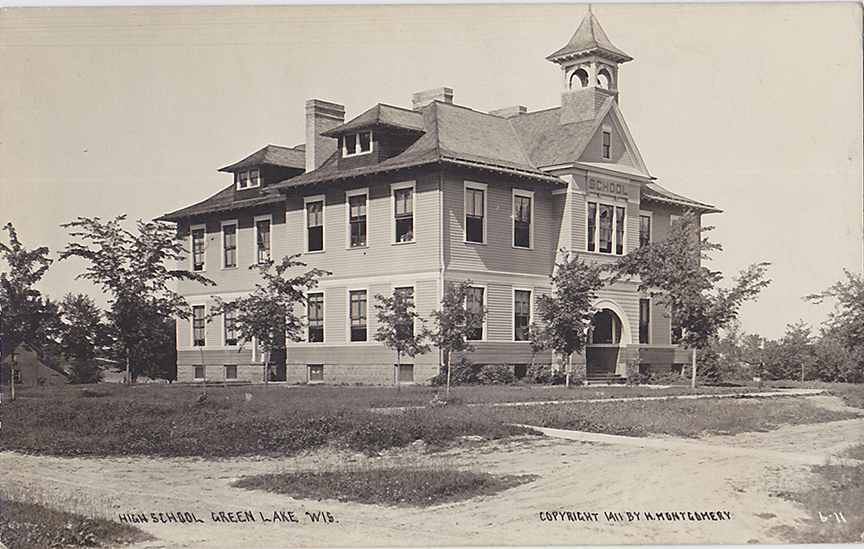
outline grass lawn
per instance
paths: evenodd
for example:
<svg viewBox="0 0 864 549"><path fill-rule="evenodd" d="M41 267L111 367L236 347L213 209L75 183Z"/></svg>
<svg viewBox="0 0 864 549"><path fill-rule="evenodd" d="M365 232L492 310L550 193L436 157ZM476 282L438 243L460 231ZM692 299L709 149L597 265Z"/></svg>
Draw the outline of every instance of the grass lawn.
<svg viewBox="0 0 864 549"><path fill-rule="evenodd" d="M249 455L285 455L332 444L371 454L423 440L433 449L446 447L469 435L498 439L531 432L513 423L637 436L652 434L696 436L706 433L732 433L770 429L785 424L815 423L851 418L855 414L828 411L797 398L755 399L751 398L598 402L598 398L665 394L652 389L621 387L579 388L574 389L529 387L464 387L453 390L454 400L464 403L571 400L565 404L486 408L455 404L442 407L414 408L431 400L437 390L420 386L402 388L294 386L208 386L206 400L199 399L202 387L157 385L130 387L102 385L85 388L67 387L20 390L17 401L4 401L2 449L62 456L86 455L103 456L135 455L225 457ZM368 409L372 407L411 406L405 410L382 413ZM674 388L680 393L690 389Z"/></svg>
<svg viewBox="0 0 864 549"><path fill-rule="evenodd" d="M235 487L263 490L302 499L331 499L369 504L375 504L422 507L468 499L478 496L493 494L532 480L532 476L494 476L489 474L446 467L404 467L373 468L369 467L348 470L316 471L261 475L244 478L234 483Z"/></svg>
<svg viewBox="0 0 864 549"><path fill-rule="evenodd" d="M132 542L151 539L149 535L132 526L117 523L109 520L88 518L78 514L56 511L35 503L24 503L3 498L0 502L0 538L9 549L43 549L51 547L94 547L107 546L114 547L126 545Z"/></svg>

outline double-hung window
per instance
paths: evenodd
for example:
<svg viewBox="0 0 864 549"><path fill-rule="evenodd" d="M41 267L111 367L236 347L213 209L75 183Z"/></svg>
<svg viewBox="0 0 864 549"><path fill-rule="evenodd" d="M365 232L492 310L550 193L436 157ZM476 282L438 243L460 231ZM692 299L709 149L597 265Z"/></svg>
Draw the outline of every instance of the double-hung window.
<svg viewBox="0 0 864 549"><path fill-rule="evenodd" d="M395 294L409 304L409 308L414 306L414 287L401 287L393 289ZM397 336L406 339L414 337L414 322L412 321L401 323L396 326Z"/></svg>
<svg viewBox="0 0 864 549"><path fill-rule="evenodd" d="M524 341L528 339L528 327L530 322L531 306L531 292L524 290L514 290L514 339L517 341Z"/></svg>
<svg viewBox="0 0 864 549"><path fill-rule="evenodd" d="M602 157L605 159L611 159L611 132L607 131L602 131Z"/></svg>
<svg viewBox="0 0 864 549"><path fill-rule="evenodd" d="M521 248L532 248L532 217L533 193L526 191L520 191L514 190L513 197L513 246Z"/></svg>
<svg viewBox="0 0 864 549"><path fill-rule="evenodd" d="M238 341L238 337L236 325L237 317L237 311L232 309L226 311L224 314L224 328L225 346L236 346Z"/></svg>
<svg viewBox="0 0 864 549"><path fill-rule="evenodd" d="M206 331L205 306L193 306L193 316L192 320L193 326L193 346L198 347L205 347Z"/></svg>
<svg viewBox="0 0 864 549"><path fill-rule="evenodd" d="M307 233L307 243L306 251L311 252L324 251L324 200L323 196L306 198L305 202Z"/></svg>
<svg viewBox="0 0 864 549"><path fill-rule="evenodd" d="M237 267L237 224L233 222L231 223L224 223L222 227L223 243L223 268L232 268Z"/></svg>
<svg viewBox="0 0 864 549"><path fill-rule="evenodd" d="M358 290L349 292L350 310L350 340L353 342L367 340L367 294L366 290Z"/></svg>
<svg viewBox="0 0 864 549"><path fill-rule="evenodd" d="M467 338L469 340L483 340L484 297L484 287L471 287L466 298L466 310L469 314L471 324Z"/></svg>
<svg viewBox="0 0 864 549"><path fill-rule="evenodd" d="M365 247L367 243L367 191L363 191L348 195L349 224L349 247Z"/></svg>
<svg viewBox="0 0 864 549"><path fill-rule="evenodd" d="M264 264L269 262L271 258L271 221L268 217L267 219L258 219L255 224L256 230L256 248L257 264Z"/></svg>
<svg viewBox="0 0 864 549"><path fill-rule="evenodd" d="M623 255L625 238L625 208L602 203L588 202L587 234L587 251L592 252L597 252L610 254Z"/></svg>
<svg viewBox="0 0 864 549"><path fill-rule="evenodd" d="M394 186L392 190L393 196L395 230L394 243L414 242L414 187L411 183L410 186Z"/></svg>
<svg viewBox="0 0 864 549"><path fill-rule="evenodd" d="M193 271L205 271L205 242L206 234L205 227L201 226L202 227L195 227L191 229L192 250L193 264Z"/></svg>
<svg viewBox="0 0 864 549"><path fill-rule="evenodd" d="M640 299L639 306L639 344L649 344L650 311L650 299Z"/></svg>
<svg viewBox="0 0 864 549"><path fill-rule="evenodd" d="M485 221L486 199L486 185L471 184L466 184L465 189L465 242L481 243L485 243Z"/></svg>
<svg viewBox="0 0 864 549"><path fill-rule="evenodd" d="M647 215L640 215L639 242L640 248L650 244L651 240L651 216Z"/></svg>
<svg viewBox="0 0 864 549"><path fill-rule="evenodd" d="M323 293L310 293L307 297L307 316L308 320L307 333L307 341L311 343L324 341L324 297Z"/></svg>

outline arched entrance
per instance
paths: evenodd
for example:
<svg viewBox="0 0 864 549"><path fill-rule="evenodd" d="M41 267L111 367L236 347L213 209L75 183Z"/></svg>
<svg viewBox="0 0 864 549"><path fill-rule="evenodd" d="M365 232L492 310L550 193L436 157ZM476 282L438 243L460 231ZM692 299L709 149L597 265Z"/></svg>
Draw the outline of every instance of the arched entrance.
<svg viewBox="0 0 864 549"><path fill-rule="evenodd" d="M586 349L586 375L588 380L611 380L618 372L619 357L622 347L626 345L629 339L629 328L618 313L610 307L600 309L594 316L589 331Z"/></svg>

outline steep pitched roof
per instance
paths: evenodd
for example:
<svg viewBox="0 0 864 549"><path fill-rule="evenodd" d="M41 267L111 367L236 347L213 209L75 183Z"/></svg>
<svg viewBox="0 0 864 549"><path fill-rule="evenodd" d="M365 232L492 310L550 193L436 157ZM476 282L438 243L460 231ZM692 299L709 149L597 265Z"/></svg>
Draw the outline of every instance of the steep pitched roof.
<svg viewBox="0 0 864 549"><path fill-rule="evenodd" d="M262 205L284 202L284 198L276 191L269 188L261 189L261 195L244 199L235 199L235 186L233 184L203 201L161 216L159 220L175 222L186 218L213 213L244 209Z"/></svg>
<svg viewBox="0 0 864 549"><path fill-rule="evenodd" d="M377 128L383 128L420 133L424 131L422 115L415 111L383 104L378 104L350 121L321 134L330 137L335 137L346 132Z"/></svg>
<svg viewBox="0 0 864 549"><path fill-rule="evenodd" d="M276 188L290 188L330 180L337 180L442 162L488 169L564 184L561 180L538 169L528 158L512 125L506 119L443 102L435 101L420 109L424 134L400 154L374 165L340 170L338 164L338 152L316 170L279 183Z"/></svg>
<svg viewBox="0 0 864 549"><path fill-rule="evenodd" d="M274 145L268 145L249 156L231 165L219 169L220 172L232 172L244 168L264 165L268 165L301 169L305 169L305 143L292 148L283 147Z"/></svg>
<svg viewBox="0 0 864 549"><path fill-rule="evenodd" d="M532 163L536 166L543 167L571 163L578 159L579 153L583 150L595 131L596 123L594 119L567 124L560 124L560 106L551 109L520 115L509 120L522 142L524 148Z"/></svg>
<svg viewBox="0 0 864 549"><path fill-rule="evenodd" d="M616 62L621 63L632 60L630 56L613 45L590 9L583 19L576 31L567 45L547 57L547 61L560 62L568 59L585 56L595 53L609 57Z"/></svg>
<svg viewBox="0 0 864 549"><path fill-rule="evenodd" d="M711 205L701 203L670 191L654 182L642 184L641 195L642 199L663 203L681 206L687 209L692 209L700 211L703 213L721 213L722 211Z"/></svg>

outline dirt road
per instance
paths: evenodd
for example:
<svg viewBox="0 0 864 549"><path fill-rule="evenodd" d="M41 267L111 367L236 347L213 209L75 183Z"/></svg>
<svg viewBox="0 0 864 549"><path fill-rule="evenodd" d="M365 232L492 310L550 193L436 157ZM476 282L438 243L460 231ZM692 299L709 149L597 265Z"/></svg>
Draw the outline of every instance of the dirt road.
<svg viewBox="0 0 864 549"><path fill-rule="evenodd" d="M776 495L796 490L811 476L808 465L824 463L831 455L864 439L864 418L825 424L785 427L776 431L699 439L641 439L555 432L555 437L526 437L496 444L467 443L442 454L427 455L417 448L376 458L324 451L291 458L218 460L125 458L111 459L73 459L0 454L4 492L37 495L50 504L118 519L122 515L145 515L149 522L136 524L156 538L137 547L255 547L461 545L708 544L778 543L785 541L779 527L804 525L817 510L805 510ZM421 463L434 462L496 473L536 475L536 480L497 495L423 509L373 506L332 501L301 501L268 493L231 488L230 484L240 476L320 467L389 465L395 462ZM170 512L178 522L157 522L167 520Z"/></svg>

